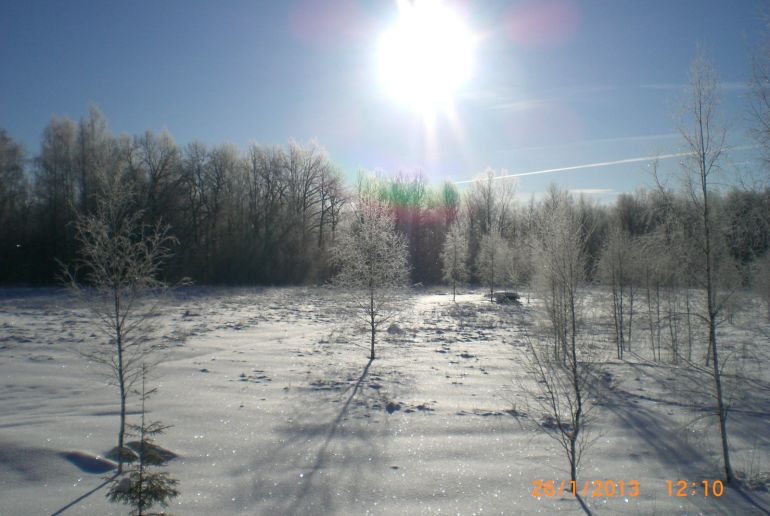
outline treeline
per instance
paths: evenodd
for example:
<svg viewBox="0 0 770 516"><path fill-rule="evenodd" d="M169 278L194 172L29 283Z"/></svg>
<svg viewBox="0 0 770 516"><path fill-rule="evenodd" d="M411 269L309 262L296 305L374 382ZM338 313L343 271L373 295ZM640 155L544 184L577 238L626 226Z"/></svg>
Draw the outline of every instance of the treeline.
<svg viewBox="0 0 770 516"><path fill-rule="evenodd" d="M302 145L292 141L285 147L250 145L245 154L232 144L210 146L197 140L180 148L167 132L115 137L111 135L101 112L94 107L77 123L67 118L53 118L44 130L38 156L26 160L22 148L4 132L0 132L0 249L0 281L7 283L53 283L62 263L72 263L76 252L72 222L78 213L92 213L107 175L119 176L146 224L167 223L178 242L166 273L173 277L188 276L202 283L245 283L268 284L303 283L325 277L326 250L333 239L346 196L340 174L321 147L313 143Z"/></svg>
<svg viewBox="0 0 770 516"><path fill-rule="evenodd" d="M355 185L345 185L340 171L317 143L302 144L292 141L283 147L252 144L244 153L231 143L213 146L197 141L179 147L168 132L113 137L99 108L92 107L80 121L54 117L43 131L39 153L31 157L0 128L0 282L7 284L55 283L62 263L72 263L77 253L73 224L77 213L93 213L107 175L119 176L146 224L167 223L178 242L165 272L171 278L187 276L200 283L278 284L318 284L330 278L329 253L346 212L362 196L376 199L391 208L397 229L407 237L412 283L433 284L442 283L442 249L451 225L460 225L467 240L466 264L470 283L529 284L535 267L534 237L538 221L554 206L555 190L538 201L515 203L515 184L488 171L462 192L453 184L430 185L424 177L360 175ZM597 205L584 197L570 198L586 233L586 273L589 279L606 283L613 273L601 262L608 249L641 247L648 260L666 255L654 249L687 249L690 233L697 230L697 218L682 195L655 189L621 194L613 206ZM720 223L720 239L737 267L737 281L748 283L752 266L770 248L770 190L759 191L734 189L714 194L713 210ZM686 276L672 272L658 281L665 285ZM660 275L662 264L652 267ZM495 263L490 276L488 261Z"/></svg>

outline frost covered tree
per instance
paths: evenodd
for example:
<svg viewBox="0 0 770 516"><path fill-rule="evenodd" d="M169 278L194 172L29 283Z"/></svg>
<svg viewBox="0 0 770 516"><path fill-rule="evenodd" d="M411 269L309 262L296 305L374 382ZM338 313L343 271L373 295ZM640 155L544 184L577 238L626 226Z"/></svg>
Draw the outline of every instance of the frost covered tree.
<svg viewBox="0 0 770 516"><path fill-rule="evenodd" d="M508 282L518 289L523 286L531 284L532 276L534 272L534 264L532 260L532 256L531 243L528 238L518 238L514 244L508 247L508 259L505 276Z"/></svg>
<svg viewBox="0 0 770 516"><path fill-rule="evenodd" d="M456 220L450 226L446 236L441 255L443 267L443 279L447 282L452 284L453 302L456 298L456 284L465 282L468 278L467 263L467 242L465 229L461 222Z"/></svg>
<svg viewBox="0 0 770 516"><path fill-rule="evenodd" d="M753 287L759 294L766 304L768 312L767 313L768 319L770 322L770 251L756 261L753 282Z"/></svg>
<svg viewBox="0 0 770 516"><path fill-rule="evenodd" d="M622 228L615 226L608 234L599 263L599 278L611 288L612 297L611 310L614 322L617 357L621 360L626 347L626 341L630 339L633 312L634 288L632 272L634 259L633 248L629 237ZM628 332L625 331L628 325Z"/></svg>
<svg viewBox="0 0 770 516"><path fill-rule="evenodd" d="M82 353L86 358L107 368L119 391L120 415L117 446L118 472L122 471L123 462L128 451L124 448L127 400L132 387L141 375L141 363L151 363L151 355L165 346L152 337L152 318L157 315L160 295L168 285L158 277L162 264L170 255L170 247L176 240L168 235L168 228L161 225L149 226L141 222L142 213L132 208L132 196L122 183L120 173L103 179L104 192L93 214L78 216L75 222L76 239L79 249L74 269L63 268L64 280L72 293L89 308L95 324L103 336Z"/></svg>
<svg viewBox="0 0 770 516"><path fill-rule="evenodd" d="M20 273L25 263L26 245L23 249L21 243L25 240L25 230L30 222L26 215L28 203L28 185L24 165L25 159L22 145L13 141L4 129L0 128L0 265L0 281L21 281Z"/></svg>
<svg viewBox="0 0 770 516"><path fill-rule="evenodd" d="M510 258L509 248L507 243L497 228L493 228L489 233L482 236L477 257L476 266L480 280L489 288L490 301L494 300L494 292L495 286L505 281L508 270Z"/></svg>
<svg viewBox="0 0 770 516"><path fill-rule="evenodd" d="M587 428L593 406L588 401L586 394L597 370L588 366L586 356L569 354L566 365L551 353L549 342L545 339L528 340L529 352L524 365L535 382L528 393L545 417L537 421L538 426L550 437L556 440L564 453L570 470L570 479L576 481L582 457L592 442Z"/></svg>
<svg viewBox="0 0 770 516"><path fill-rule="evenodd" d="M537 238L538 280L546 306L549 322L549 331L554 344L553 353L548 353L543 346L530 346L531 369L541 390L536 399L540 400L556 423L557 438L564 449L569 462L571 479L576 480L579 463L587 441L585 436L586 416L589 406L585 391L592 365L578 345L583 294L582 290L586 279L586 242L592 228L586 228L569 194L550 187L536 230Z"/></svg>
<svg viewBox="0 0 770 516"><path fill-rule="evenodd" d="M493 169L487 169L482 175L476 178L464 196L464 211L468 227L468 246L469 262L475 265L479 264L479 255L481 251L481 238L497 230L499 234L508 236L514 219L514 197L517 185L515 178L507 177L505 170L498 174ZM478 275L479 269L475 267L473 281L481 281L485 283Z"/></svg>
<svg viewBox="0 0 770 516"><path fill-rule="evenodd" d="M398 289L405 286L408 276L408 251L405 237L396 231L393 217L383 205L371 199L359 199L349 226L339 234L332 258L339 271L333 280L336 285L350 290L355 297L356 311L367 324L370 331L370 360L375 359L375 346L376 332L381 325L393 318L398 311Z"/></svg>
<svg viewBox="0 0 770 516"><path fill-rule="evenodd" d="M766 37L765 42L754 52L752 76L750 83L751 90L750 101L750 112L755 122L753 128L754 136L762 151L765 165L770 164L770 41Z"/></svg>
<svg viewBox="0 0 770 516"><path fill-rule="evenodd" d="M717 332L718 322L734 288L720 283L720 278L729 276L730 262L717 208L712 202L715 177L721 169L721 159L725 149L725 128L719 124L717 111L719 104L719 80L711 62L700 51L690 66L690 85L687 100L679 129L689 154L683 162L682 176L684 193L689 207L697 216L689 237L696 243L697 252L693 258L693 269L696 273L696 279L706 295L706 311L704 318L708 325L708 347L712 361L712 371L720 432L725 482L731 483L734 476L731 466L727 430L727 409L723 393L722 380Z"/></svg>

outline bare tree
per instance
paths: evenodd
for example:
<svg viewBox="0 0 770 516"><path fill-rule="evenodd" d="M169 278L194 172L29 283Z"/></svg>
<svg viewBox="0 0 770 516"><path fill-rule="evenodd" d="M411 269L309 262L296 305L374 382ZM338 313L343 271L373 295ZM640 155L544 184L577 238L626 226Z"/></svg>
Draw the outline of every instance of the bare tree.
<svg viewBox="0 0 770 516"><path fill-rule="evenodd" d="M553 339L554 347L551 357L541 346L530 346L532 369L542 388L550 415L555 418L558 438L565 450L570 466L571 479L575 481L580 460L586 441L583 433L586 422L585 417L588 405L585 392L590 366L578 348L582 302L582 289L586 276L586 239L592 228L585 228L574 203L568 194L551 187L546 198L537 228L539 279L550 323L549 331Z"/></svg>
<svg viewBox="0 0 770 516"><path fill-rule="evenodd" d="M137 150L137 159L143 187L143 192L146 205L146 219L151 222L157 221L163 212L167 210L171 199L174 195L178 184L176 177L180 159L178 149L171 135L165 129L158 137L148 130L142 135L134 138L134 145Z"/></svg>
<svg viewBox="0 0 770 516"><path fill-rule="evenodd" d="M452 284L453 301L456 301L456 289L457 283L461 283L467 281L468 277L467 264L467 248L466 229L460 221L455 220L449 227L441 255L443 266L443 279Z"/></svg>
<svg viewBox="0 0 770 516"><path fill-rule="evenodd" d="M535 341L528 339L529 352L525 366L534 381L534 386L526 389L545 417L535 422L543 431L558 442L565 454L569 467L571 480L576 481L583 454L592 442L587 427L589 423L592 406L585 395L596 372L590 366L588 358L577 353L569 357L566 366L550 352L548 341L536 337Z"/></svg>
<svg viewBox="0 0 770 516"><path fill-rule="evenodd" d="M459 193L455 184L449 181L445 181L440 188L438 203L442 210L444 217L445 226L449 231L450 226L458 217L460 206L460 202L461 198Z"/></svg>
<svg viewBox="0 0 770 516"><path fill-rule="evenodd" d="M585 235L591 232L591 228L584 228L573 200L568 194L551 185L541 210L536 230L536 259L538 263L537 279L551 324L554 338L554 355L566 364L567 356L576 343L582 300L582 287L586 278L586 266Z"/></svg>
<svg viewBox="0 0 770 516"><path fill-rule="evenodd" d="M24 174L24 151L21 145L13 141L4 129L0 128L0 227L5 227L9 224L10 216L15 210L15 205L26 192L26 184Z"/></svg>
<svg viewBox="0 0 770 516"><path fill-rule="evenodd" d="M504 172L497 176L494 170L488 169L484 174L475 179L470 189L464 197L465 212L469 231L469 259L471 263L477 264L481 246L481 239L496 229L500 235L508 237L513 221L513 200L517 184L515 178L504 177ZM474 276L474 281L479 280L478 276ZM477 270L474 274L481 272Z"/></svg>
<svg viewBox="0 0 770 516"><path fill-rule="evenodd" d="M46 248L47 256L56 259L70 260L72 251L72 240L66 224L72 220L76 203L75 192L76 173L75 166L76 127L73 121L67 118L57 118L53 117L43 132L40 154L37 159L36 193L41 202L41 216L44 220Z"/></svg>
<svg viewBox="0 0 770 516"><path fill-rule="evenodd" d="M727 410L722 390L722 373L720 365L717 331L718 320L731 292L720 291L717 273L724 267L726 258L725 246L720 245L720 232L719 221L712 204L714 176L719 172L721 158L724 152L726 131L717 119L717 110L719 103L719 84L717 75L710 61L700 51L690 66L690 85L689 96L680 125L680 131L690 156L683 162L683 181L684 191L691 207L698 215L698 224L693 229L692 237L697 242L698 258L695 264L701 284L706 294L706 319L708 326L708 343L713 362L713 377L720 431L725 479L727 483L731 483L734 475L731 467L727 432Z"/></svg>
<svg viewBox="0 0 770 516"><path fill-rule="evenodd" d="M88 117L80 119L77 129L76 167L78 171L77 176L77 186L79 205L79 210L84 213L91 212L94 206L95 190L98 170L103 169L107 164L113 139L107 129L107 123L100 109L95 105L90 105L88 111Z"/></svg>
<svg viewBox="0 0 770 516"><path fill-rule="evenodd" d="M339 270L335 278L335 284L353 291L357 312L369 327L371 336L370 359L375 359L375 338L377 329L395 315L399 308L396 289L403 286L408 279L407 248L405 237L396 231L393 218L386 208L376 202L360 200L352 216L350 226L339 235L333 258Z"/></svg>
<svg viewBox="0 0 770 516"><path fill-rule="evenodd" d="M24 167L24 151L21 145L13 141L4 129L0 128L0 281L15 280L21 280L20 274L23 264L23 259L26 249L21 249L27 223L24 213L28 205L28 187Z"/></svg>
<svg viewBox="0 0 770 516"><path fill-rule="evenodd" d="M627 268L631 260L631 251L630 240L622 228L615 226L610 232L606 241L599 263L599 271L600 279L606 284L610 286L612 297L611 308L615 331L615 338L618 358L622 359L625 348L627 307L623 305L628 295L627 290L629 289L630 275Z"/></svg>
<svg viewBox="0 0 770 516"><path fill-rule="evenodd" d="M768 312L767 313L768 319L770 322L770 250L765 255L758 259L755 265L754 271L753 286L754 290L760 295L766 304Z"/></svg>
<svg viewBox="0 0 770 516"><path fill-rule="evenodd" d="M493 228L488 234L483 235L480 244L476 265L480 279L489 289L490 301L494 301L494 292L496 285L505 280L509 265L510 259L510 254L508 245L506 241L502 236L497 228Z"/></svg>
<svg viewBox="0 0 770 516"><path fill-rule="evenodd" d="M162 263L170 256L169 246L175 242L168 234L168 228L161 225L147 226L141 222L142 212L132 211L130 194L120 182L118 174L105 180L105 191L93 215L79 215L75 222L76 238L79 248L74 270L63 267L64 279L71 292L87 306L93 315L95 326L102 332L104 339L82 353L89 359L107 367L119 391L120 412L117 451L120 473L124 459L124 439L126 427L126 404L132 386L141 376L143 363L151 364L151 355L165 346L152 338L152 318L158 314L159 295L168 285L158 277Z"/></svg>
<svg viewBox="0 0 770 516"><path fill-rule="evenodd" d="M753 58L753 65L751 82L750 111L755 123L753 128L754 138L760 146L764 155L764 161L766 166L770 164L770 41L765 41L763 45L757 50ZM769 21L766 17L765 22L770 25Z"/></svg>

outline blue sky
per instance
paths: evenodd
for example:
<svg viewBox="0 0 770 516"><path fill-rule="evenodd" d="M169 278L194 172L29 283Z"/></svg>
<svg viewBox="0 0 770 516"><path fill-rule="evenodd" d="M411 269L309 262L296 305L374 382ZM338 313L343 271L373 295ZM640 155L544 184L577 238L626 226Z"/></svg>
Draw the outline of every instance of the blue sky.
<svg viewBox="0 0 770 516"><path fill-rule="evenodd" d="M0 4L0 125L24 143L30 155L38 152L40 133L53 114L79 118L93 102L101 107L114 134L168 129L180 145L197 138L208 143L232 142L244 149L252 140L269 145L316 139L349 177L361 170L421 172L432 180L469 180L489 167L515 174L678 152L681 144L676 135L675 114L684 97L682 89L698 42L708 50L724 83L722 114L730 129L728 142L739 147L751 145L746 99L752 52L765 35L765 2L698 0L555 0L450 2L477 38L473 76L456 95L454 118L438 114L429 130L420 114L386 95L377 79L376 52L379 36L398 16L396 1L331 0L197 2L192 0L143 2L29 1ZM519 193L540 192L551 180L569 189L597 191L597 199L649 182L644 161L520 177ZM753 149L733 151L728 160L744 168L758 167Z"/></svg>

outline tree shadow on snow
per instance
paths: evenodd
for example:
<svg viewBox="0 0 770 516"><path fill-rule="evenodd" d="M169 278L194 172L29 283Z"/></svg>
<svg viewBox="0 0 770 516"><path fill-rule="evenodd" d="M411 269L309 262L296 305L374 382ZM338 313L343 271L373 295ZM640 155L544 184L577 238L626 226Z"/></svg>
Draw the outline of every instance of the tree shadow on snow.
<svg viewBox="0 0 770 516"><path fill-rule="evenodd" d="M327 453L330 445L339 431L341 423L348 412L352 401L360 390L363 383L369 372L370 367L373 361L371 358L367 363L361 375L354 385L351 393L341 408L337 416L328 427L328 431L322 444L318 451L314 462L309 472L303 475L302 480L292 501L288 508L288 514L294 514L300 510L306 498L311 490L314 477L318 472L324 468L329 458Z"/></svg>
<svg viewBox="0 0 770 516"><path fill-rule="evenodd" d="M103 479L102 483L101 483L89 491L80 496L71 502L65 505L56 511L52 513L52 516L57 516L63 513L81 502L93 494L97 492L106 486L116 478L118 474L115 474L111 477Z"/></svg>
<svg viewBox="0 0 770 516"><path fill-rule="evenodd" d="M720 478L722 471L704 456L704 442L698 442L693 445L687 438L687 431L683 432L682 424L666 414L665 407L688 408L700 413L700 417L707 416L711 408L694 402L690 404L662 399L656 399L624 390L600 381L596 383L598 396L603 399L601 406L613 413L624 426L629 436L636 436L644 442L663 466L664 473L661 478L672 479L682 478L699 479ZM725 486L724 495L718 500L722 508L731 507L740 513L750 513L745 511L758 511L762 514L770 514L752 495L735 486ZM697 506L706 513L716 510L714 499L699 497L688 497L687 500ZM648 375L645 381L654 381L668 387L669 380ZM640 401L655 403L655 410L644 406ZM638 364L631 364L633 368L638 371ZM659 391L666 392L666 388Z"/></svg>
<svg viewBox="0 0 770 516"><path fill-rule="evenodd" d="M362 503L359 488L363 476L380 462L381 447L378 443L387 425L372 421L371 407L383 406L382 393L377 389L365 388L373 361L369 360L358 378L348 383L338 382L324 382L332 387L305 389L287 422L277 428L275 433L285 437L266 454L259 452L248 471L253 472L253 481L244 487L247 492L235 497L261 504L257 512L276 514L325 514L334 512L336 503ZM322 384L318 380L310 385ZM242 469L235 474L245 473Z"/></svg>

